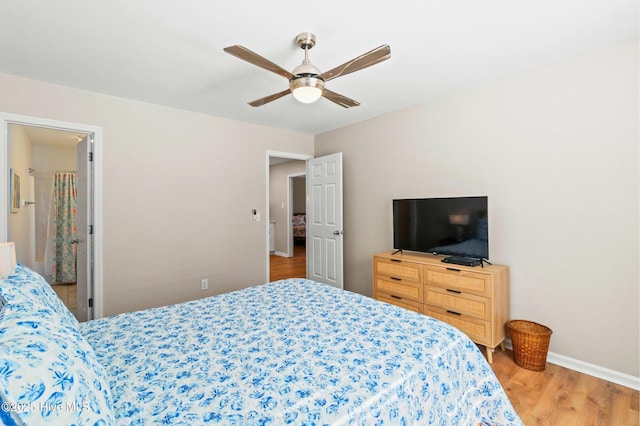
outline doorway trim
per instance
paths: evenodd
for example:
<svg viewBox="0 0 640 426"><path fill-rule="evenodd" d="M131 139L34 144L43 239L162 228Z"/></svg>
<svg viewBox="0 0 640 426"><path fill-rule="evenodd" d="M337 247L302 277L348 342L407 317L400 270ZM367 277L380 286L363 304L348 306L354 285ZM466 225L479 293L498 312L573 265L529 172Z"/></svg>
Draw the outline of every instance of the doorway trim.
<svg viewBox="0 0 640 426"><path fill-rule="evenodd" d="M315 157L313 155L287 152L273 151L267 150L265 157L265 192L266 196L265 205L265 215L266 219L264 225L265 244L264 247L266 262L265 282L269 282L270 278L269 245L269 223L270 219L269 211L270 193L269 189L270 173L270 157L283 158L294 160L300 160L307 161Z"/></svg>
<svg viewBox="0 0 640 426"><path fill-rule="evenodd" d="M103 314L103 234L102 225L103 221L102 194L102 182L103 166L102 162L103 132L102 127L16 114L0 112L0 124L2 131L0 138L0 151L3 155L0 164L0 242L6 242L8 234L8 209L7 180L8 128L10 124L51 128L57 130L76 131L91 134L93 138L93 167L94 173L93 186L93 203L94 221L93 225L94 243L94 250L93 257L94 261L93 298L94 319L102 318Z"/></svg>

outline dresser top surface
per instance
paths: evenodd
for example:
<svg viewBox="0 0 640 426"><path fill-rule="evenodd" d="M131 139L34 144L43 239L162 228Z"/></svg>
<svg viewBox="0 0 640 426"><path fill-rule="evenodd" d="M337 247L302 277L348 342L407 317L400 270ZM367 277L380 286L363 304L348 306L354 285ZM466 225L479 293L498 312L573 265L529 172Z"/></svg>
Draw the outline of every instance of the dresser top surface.
<svg viewBox="0 0 640 426"><path fill-rule="evenodd" d="M508 269L508 266L494 264L490 265L486 263L482 266L477 266L473 267L441 262L447 256L424 253L406 251L400 252L394 254L395 250L391 250L375 254L372 256L393 260L393 259L398 260L417 262L424 264L460 270L482 273L492 273Z"/></svg>

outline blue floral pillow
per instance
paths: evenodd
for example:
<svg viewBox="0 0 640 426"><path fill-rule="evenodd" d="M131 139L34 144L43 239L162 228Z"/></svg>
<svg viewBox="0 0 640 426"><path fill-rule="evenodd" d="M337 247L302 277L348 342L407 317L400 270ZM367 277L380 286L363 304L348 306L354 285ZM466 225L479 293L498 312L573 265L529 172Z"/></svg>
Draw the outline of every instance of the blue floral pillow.
<svg viewBox="0 0 640 426"><path fill-rule="evenodd" d="M36 280L25 282L23 273L20 278L15 280L13 275L0 283L0 294L6 301L3 318L0 324L0 395L2 402L0 413L0 422L7 425L17 424L32 425L53 424L76 425L107 425L115 423L111 394L104 368L99 362L92 348L80 333L75 319L63 305L57 303L55 292L46 290L47 282ZM27 275L36 273L23 270Z"/></svg>
<svg viewBox="0 0 640 426"><path fill-rule="evenodd" d="M22 295L28 299L33 300L37 300L39 303L48 307L59 315L65 322L69 322L77 327L79 322L63 303L51 287L41 275L29 268L21 264L18 264L14 273L5 279L5 284L0 284L0 287Z"/></svg>

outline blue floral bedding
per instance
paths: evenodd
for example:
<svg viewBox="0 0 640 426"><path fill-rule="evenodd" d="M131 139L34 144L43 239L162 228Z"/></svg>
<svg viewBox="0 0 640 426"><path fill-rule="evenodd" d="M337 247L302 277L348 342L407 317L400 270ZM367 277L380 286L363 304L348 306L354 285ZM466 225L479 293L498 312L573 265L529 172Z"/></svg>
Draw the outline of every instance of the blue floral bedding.
<svg viewBox="0 0 640 426"><path fill-rule="evenodd" d="M179 424L296 425L397 425L518 425L522 424L489 366L475 345L464 334L440 321L359 295L303 279L291 279L266 284L209 298L176 305L124 314L79 324L80 330L104 367L111 390L116 422L129 425Z"/></svg>
<svg viewBox="0 0 640 426"><path fill-rule="evenodd" d="M0 341L0 424L9 426L78 425L108 426L115 424L114 413L109 385L105 371L92 349L78 329L78 322L60 300L47 282L38 274L21 264L5 279L0 281Z"/></svg>

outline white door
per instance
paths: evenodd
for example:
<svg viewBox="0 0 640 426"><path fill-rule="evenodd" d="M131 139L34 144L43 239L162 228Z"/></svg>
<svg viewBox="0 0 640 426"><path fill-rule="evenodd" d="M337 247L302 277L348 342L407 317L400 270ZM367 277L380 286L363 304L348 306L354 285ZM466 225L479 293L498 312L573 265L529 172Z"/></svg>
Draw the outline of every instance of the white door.
<svg viewBox="0 0 640 426"><path fill-rule="evenodd" d="M307 278L343 289L343 209L342 166L342 152L329 155L308 160L307 167L307 196L308 200L307 211Z"/></svg>
<svg viewBox="0 0 640 426"><path fill-rule="evenodd" d="M85 136L77 145L77 266L77 321L86 321L94 318L93 311L93 231L93 213L91 207L94 204L90 201L92 196L91 190L92 186L91 181L93 177L92 168L92 144L89 136Z"/></svg>

